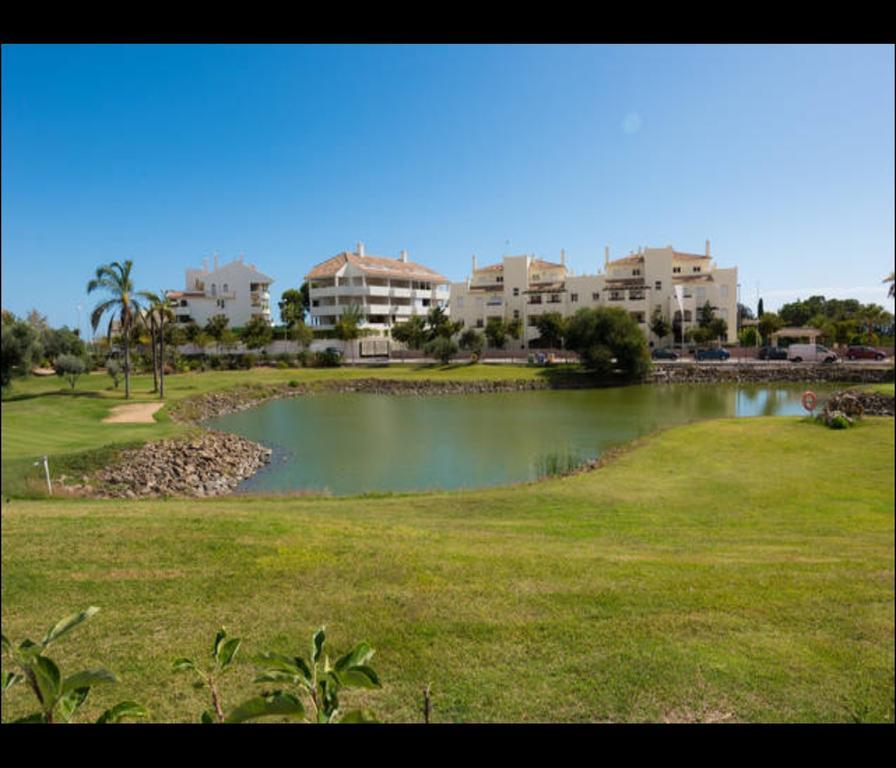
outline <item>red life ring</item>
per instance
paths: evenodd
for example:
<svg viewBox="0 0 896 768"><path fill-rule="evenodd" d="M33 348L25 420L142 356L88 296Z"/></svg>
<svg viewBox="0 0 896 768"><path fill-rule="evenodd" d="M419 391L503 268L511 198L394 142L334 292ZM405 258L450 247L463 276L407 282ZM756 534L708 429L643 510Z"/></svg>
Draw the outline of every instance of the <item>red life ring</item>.
<svg viewBox="0 0 896 768"><path fill-rule="evenodd" d="M804 408L808 411L813 411L815 407L817 402L817 398L814 392L810 391L807 391L803 393L801 401Z"/></svg>

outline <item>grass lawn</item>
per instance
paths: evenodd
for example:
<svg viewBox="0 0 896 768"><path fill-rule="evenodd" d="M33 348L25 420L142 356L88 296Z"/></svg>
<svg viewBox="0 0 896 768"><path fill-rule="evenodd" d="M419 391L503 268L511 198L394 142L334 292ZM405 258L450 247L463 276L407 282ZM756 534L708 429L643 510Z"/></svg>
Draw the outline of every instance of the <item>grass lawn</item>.
<svg viewBox="0 0 896 768"><path fill-rule="evenodd" d="M84 713L92 716L119 699L132 698L150 707L155 721L195 721L209 701L169 668L175 656L205 657L217 626L244 638L244 654L222 687L229 706L257 691L248 654L267 649L306 655L311 630L326 623L335 653L364 638L378 651L372 662L384 683L383 690L344 697L348 706L367 704L382 720L420 722L421 689L431 683L434 721L894 721L894 420L867 418L852 430L832 431L800 418L753 418L697 423L654 435L598 471L560 480L484 491L352 498L239 498L174 501L11 500L2 510L2 620L6 637L38 639L56 619L89 605L101 606L100 614L53 647L64 673L103 663L119 675L120 684L92 692ZM25 690L19 685L2 707L5 720L25 714Z"/></svg>
<svg viewBox="0 0 896 768"><path fill-rule="evenodd" d="M48 455L53 476L63 473L73 475L99 466L115 449L184 433L189 426L171 421L164 408L155 415L156 424L102 424L112 408L126 402L156 402L158 397L151 393L152 375L133 376L130 401L124 401L123 383L115 390L107 374L100 372L81 377L73 395L63 380L55 376L15 380L2 405L2 492L8 495L44 495L46 490L38 468L33 463L42 456ZM572 375L564 365L548 369L519 365L455 364L446 366L415 364L365 368L274 369L260 368L249 371L222 371L173 375L166 378L166 403L173 403L185 397L246 384L281 384L294 380L305 382L373 377L410 380L494 380L533 379L545 376Z"/></svg>
<svg viewBox="0 0 896 768"><path fill-rule="evenodd" d="M864 385L858 388L862 391L876 392L892 396L896 395L896 383L892 382Z"/></svg>

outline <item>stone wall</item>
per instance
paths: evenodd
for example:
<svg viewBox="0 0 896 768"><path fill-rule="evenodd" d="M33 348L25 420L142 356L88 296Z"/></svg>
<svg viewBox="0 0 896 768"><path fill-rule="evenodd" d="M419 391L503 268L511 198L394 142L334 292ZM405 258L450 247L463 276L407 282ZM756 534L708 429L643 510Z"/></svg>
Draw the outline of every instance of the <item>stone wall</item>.
<svg viewBox="0 0 896 768"><path fill-rule="evenodd" d="M882 383L894 381L894 369L892 365L791 363L787 362L762 364L756 363L741 365L726 363L675 363L655 363L653 371L646 378L647 383L715 383L738 382L748 383L777 382L808 382Z"/></svg>

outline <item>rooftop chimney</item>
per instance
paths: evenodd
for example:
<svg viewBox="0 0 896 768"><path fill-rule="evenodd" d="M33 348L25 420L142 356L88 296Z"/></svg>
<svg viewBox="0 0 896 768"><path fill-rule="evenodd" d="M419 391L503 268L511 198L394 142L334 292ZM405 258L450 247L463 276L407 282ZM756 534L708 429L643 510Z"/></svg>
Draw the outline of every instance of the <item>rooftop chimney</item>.
<svg viewBox="0 0 896 768"><path fill-rule="evenodd" d="M604 268L608 267L609 261L609 246L605 246L604 259Z"/></svg>
<svg viewBox="0 0 896 768"><path fill-rule="evenodd" d="M218 269L218 254L216 251L213 255L213 259L214 269L216 272Z"/></svg>
<svg viewBox="0 0 896 768"><path fill-rule="evenodd" d="M472 256L472 270L475 274L475 272L477 268L476 257L474 253Z"/></svg>
<svg viewBox="0 0 896 768"><path fill-rule="evenodd" d="M561 249L560 256L560 260L561 264L565 266L566 262L566 258L565 251L564 249Z"/></svg>
<svg viewBox="0 0 896 768"><path fill-rule="evenodd" d="M707 239L705 245L705 254L708 258L710 255L710 240Z"/></svg>
<svg viewBox="0 0 896 768"><path fill-rule="evenodd" d="M357 245L357 255L360 257L364 257L365 253L364 249L364 245L361 241Z"/></svg>
<svg viewBox="0 0 896 768"><path fill-rule="evenodd" d="M401 250L399 260L404 263L407 263L408 260L407 255L407 251L405 250Z"/></svg>
<svg viewBox="0 0 896 768"><path fill-rule="evenodd" d="M209 262L207 257L202 258L203 270L208 273L208 266Z"/></svg>

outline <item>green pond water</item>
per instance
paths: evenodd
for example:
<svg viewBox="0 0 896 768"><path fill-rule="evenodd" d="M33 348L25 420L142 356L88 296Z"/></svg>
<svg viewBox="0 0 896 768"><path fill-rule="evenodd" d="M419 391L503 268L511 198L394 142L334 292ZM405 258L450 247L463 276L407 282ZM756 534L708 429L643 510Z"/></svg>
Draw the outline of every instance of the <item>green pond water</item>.
<svg viewBox="0 0 896 768"><path fill-rule="evenodd" d="M389 396L366 394L326 394L269 401L259 407L210 420L207 426L245 436L275 449L271 464L240 485L239 492L280 492L300 489L326 491L338 495L380 491L402 491L494 486L535 479L554 467L563 467L599 456L605 450L664 427L712 418L805 414L799 399L806 385L693 385L637 386L601 389L434 396ZM813 386L821 397L837 387Z"/></svg>

